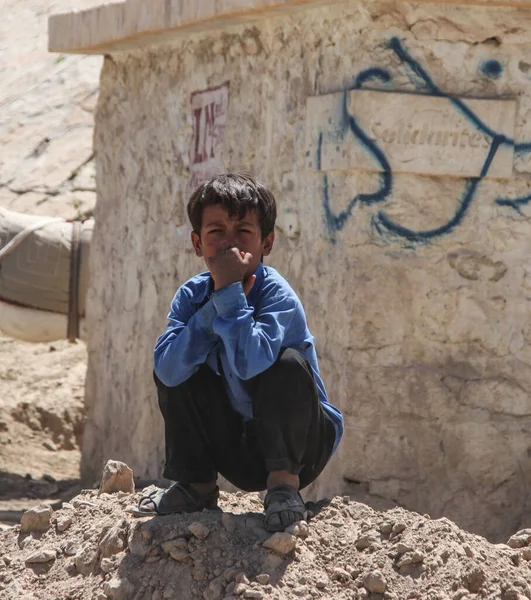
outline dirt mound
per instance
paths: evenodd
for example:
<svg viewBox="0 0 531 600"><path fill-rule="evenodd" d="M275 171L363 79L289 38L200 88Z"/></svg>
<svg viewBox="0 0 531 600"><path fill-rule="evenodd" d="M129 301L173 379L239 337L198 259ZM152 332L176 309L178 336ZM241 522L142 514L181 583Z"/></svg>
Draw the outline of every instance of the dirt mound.
<svg viewBox="0 0 531 600"><path fill-rule="evenodd" d="M141 495L122 492L98 495L97 491L87 490L53 513L48 507L37 510L22 522L23 534L20 524L0 533L0 596L5 600L41 599L46 600L156 600L197 597L209 600L241 598L270 599L317 598L355 600L369 597L377 599L462 600L482 599L523 600L531 598L531 529L513 536L507 545L492 545L483 538L463 531L446 518L436 520L397 508L379 513L360 503L339 497L309 506L314 515L309 524L294 525L289 532L271 535L263 528L262 502L258 494L221 493L221 511L138 519L126 511Z"/></svg>

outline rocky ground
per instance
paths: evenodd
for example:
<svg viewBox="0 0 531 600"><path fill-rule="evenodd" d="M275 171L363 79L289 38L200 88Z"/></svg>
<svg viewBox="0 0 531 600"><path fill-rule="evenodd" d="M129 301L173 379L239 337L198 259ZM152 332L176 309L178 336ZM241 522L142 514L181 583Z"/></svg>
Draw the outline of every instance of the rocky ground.
<svg viewBox="0 0 531 600"><path fill-rule="evenodd" d="M90 600L156 600L197 597L209 600L245 598L285 600L317 598L343 600L365 599L472 600L486 599L521 600L531 599L531 530L523 530L504 544L492 545L481 537L464 532L446 518L436 520L398 508L378 513L365 505L340 497L310 505L313 516L309 524L299 523L282 533L270 534L263 529L262 502L258 494L221 493L220 511L137 519L127 509L138 501L139 494L126 491L98 494L98 490L86 490L54 512L46 507L36 508L23 516L22 524L0 533L0 596L6 600Z"/></svg>

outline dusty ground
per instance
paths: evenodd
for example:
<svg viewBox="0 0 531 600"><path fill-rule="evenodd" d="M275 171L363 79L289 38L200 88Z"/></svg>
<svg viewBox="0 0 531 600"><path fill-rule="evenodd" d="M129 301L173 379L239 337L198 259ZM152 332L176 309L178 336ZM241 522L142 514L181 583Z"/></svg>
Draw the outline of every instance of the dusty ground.
<svg viewBox="0 0 531 600"><path fill-rule="evenodd" d="M29 344L0 336L0 521L11 522L18 519L21 511L35 503L35 499L46 499L52 502L71 496L79 491L79 475L80 445L83 426L83 399L86 364L86 350L83 343L70 344L64 340L50 344Z"/></svg>
<svg viewBox="0 0 531 600"><path fill-rule="evenodd" d="M52 599L57 600L155 600L198 597L207 600L246 598L286 600L293 598L351 600L365 599L474 600L485 599L522 600L531 599L531 529L510 540L510 545L492 545L483 538L464 532L446 518L436 520L400 509L377 512L362 504L338 497L311 507L315 515L309 525L295 526L291 532L271 535L264 530L261 512L262 503L257 494L221 493L221 511L138 519L127 513L127 507L137 502L139 495L122 492L97 496L97 491L86 491L47 518L46 531L21 533L19 526L0 533L0 596L6 600Z"/></svg>
<svg viewBox="0 0 531 600"><path fill-rule="evenodd" d="M0 206L25 213L74 218L90 215L95 203L94 162L92 148L93 112L97 103L101 57L51 54L47 50L47 21L50 14L98 4L98 0L10 0L0 4L4 8L0 25L0 109ZM46 498L52 501L70 497L79 489L79 444L82 431L82 409L83 385L86 367L86 351L82 342L71 346L66 342L33 345L2 337L0 332L0 521L9 522L37 498Z"/></svg>

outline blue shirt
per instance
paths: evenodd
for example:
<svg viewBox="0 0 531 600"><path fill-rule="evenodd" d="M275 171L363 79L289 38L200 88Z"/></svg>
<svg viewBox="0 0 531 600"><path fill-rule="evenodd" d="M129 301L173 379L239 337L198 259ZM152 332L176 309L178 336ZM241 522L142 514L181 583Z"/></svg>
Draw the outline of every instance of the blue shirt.
<svg viewBox="0 0 531 600"><path fill-rule="evenodd" d="M336 430L335 451L343 435L343 419L340 411L329 403L323 382L320 376L313 337L309 331L302 303L287 281L274 269L260 263L255 271L256 281L246 298L241 281L213 292L213 283L208 271L195 276L180 287L172 300L167 329L158 339L154 352L155 374L169 388L186 381L204 362L219 375L218 358L221 363L226 389L233 407L246 419L252 419L252 401L242 381L248 380L269 368L276 360L282 347L294 348L306 358L311 366L322 406L332 421Z"/></svg>

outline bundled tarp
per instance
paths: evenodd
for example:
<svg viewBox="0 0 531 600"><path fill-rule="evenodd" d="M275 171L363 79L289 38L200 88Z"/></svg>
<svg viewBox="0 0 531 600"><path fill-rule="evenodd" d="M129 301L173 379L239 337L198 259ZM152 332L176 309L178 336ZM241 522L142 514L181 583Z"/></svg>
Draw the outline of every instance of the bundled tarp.
<svg viewBox="0 0 531 600"><path fill-rule="evenodd" d="M64 334L72 340L79 336L79 320L85 315L85 302L89 279L88 266L89 251L94 222L91 218L82 222L23 214L0 208L0 300L17 306L61 314L68 316L68 331Z"/></svg>

